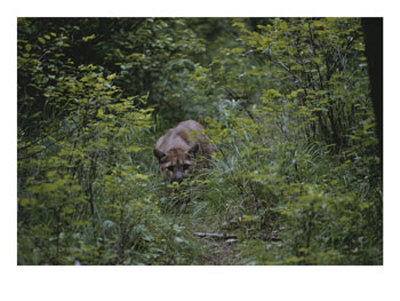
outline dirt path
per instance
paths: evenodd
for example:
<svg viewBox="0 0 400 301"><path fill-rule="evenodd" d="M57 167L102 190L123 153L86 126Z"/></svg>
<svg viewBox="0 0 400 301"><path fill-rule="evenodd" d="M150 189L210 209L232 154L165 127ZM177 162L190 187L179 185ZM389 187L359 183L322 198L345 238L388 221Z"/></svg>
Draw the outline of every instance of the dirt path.
<svg viewBox="0 0 400 301"><path fill-rule="evenodd" d="M233 265L238 264L234 262L236 262L235 241L218 238L203 237L198 239L204 247L204 249L201 256L201 260L202 264L207 265Z"/></svg>
<svg viewBox="0 0 400 301"><path fill-rule="evenodd" d="M228 230L220 227L221 223L214 215L212 219L208 216L204 217L190 215L195 211L195 208L189 208L186 223L187 229L192 235L193 238L201 245L200 249L199 262L200 265L236 265L240 264L240 252L239 243L235 234Z"/></svg>

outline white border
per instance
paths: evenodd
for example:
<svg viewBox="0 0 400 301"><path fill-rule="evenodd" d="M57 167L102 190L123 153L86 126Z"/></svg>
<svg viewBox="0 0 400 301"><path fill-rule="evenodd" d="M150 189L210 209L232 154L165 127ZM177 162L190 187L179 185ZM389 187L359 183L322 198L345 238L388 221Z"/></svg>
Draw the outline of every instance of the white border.
<svg viewBox="0 0 400 301"><path fill-rule="evenodd" d="M382 16L388 10L384 0L378 3L372 0L358 1L339 0L333 1L304 0L300 1L290 0L271 1L265 0L249 0L245 1L233 0L204 0L200 1L180 0L150 0L146 1L132 0L116 0L111 2L102 0L92 1L73 0L65 1L39 0L38 1L21 0L11 3L13 15L36 17L46 16L71 17L93 16L102 17L139 17L143 16L150 17L175 17L179 16L192 17L251 17L286 16L290 17L305 16L340 16L344 17L359 16Z"/></svg>
<svg viewBox="0 0 400 301"><path fill-rule="evenodd" d="M124 298L188 300L253 300L258 299L299 300L399 300L395 274L399 269L398 215L400 211L397 187L398 159L398 125L396 121L400 112L398 102L398 52L399 46L397 34L399 26L397 19L398 9L388 1L354 1L343 0L331 1L219 1L215 0L191 1L104 1L49 1L27 1L9 1L1 14L1 86L6 91L2 93L2 105L6 107L2 112L0 120L2 148L0 181L2 190L0 225L1 234L0 261L1 284L0 298L4 300L99 300L120 300ZM216 17L247 16L384 16L385 41L384 52L384 85L385 91L384 114L384 151L385 167L384 206L384 240L384 267L271 267L267 266L247 267L48 267L16 267L16 52L16 20L18 16L52 17L85 16L124 17L157 16Z"/></svg>

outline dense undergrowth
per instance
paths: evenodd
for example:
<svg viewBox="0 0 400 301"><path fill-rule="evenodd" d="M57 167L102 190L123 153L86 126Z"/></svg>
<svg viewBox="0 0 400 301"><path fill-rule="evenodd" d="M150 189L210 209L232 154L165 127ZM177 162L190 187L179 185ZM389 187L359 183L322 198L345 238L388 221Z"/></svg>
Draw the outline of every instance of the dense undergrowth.
<svg viewBox="0 0 400 301"><path fill-rule="evenodd" d="M372 105L369 95L364 45L359 19L111 19L23 19L18 20L18 264L73 264L77 262L90 265L131 264L382 264L382 181ZM217 149L208 167L181 184L169 186L163 182L152 154L155 141L168 128L185 119L196 119L207 128L207 133ZM237 238L218 242L210 247L210 239L196 237L198 231L232 234ZM227 250L213 259L219 245Z"/></svg>

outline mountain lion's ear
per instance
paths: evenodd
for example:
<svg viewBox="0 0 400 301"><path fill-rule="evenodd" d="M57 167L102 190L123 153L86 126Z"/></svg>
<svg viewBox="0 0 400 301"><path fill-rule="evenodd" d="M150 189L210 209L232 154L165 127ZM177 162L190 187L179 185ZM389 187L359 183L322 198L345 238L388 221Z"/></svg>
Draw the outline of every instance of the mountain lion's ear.
<svg viewBox="0 0 400 301"><path fill-rule="evenodd" d="M194 155L198 152L199 148L199 144L195 143L197 144L195 144L188 150L188 154L193 155Z"/></svg>
<svg viewBox="0 0 400 301"><path fill-rule="evenodd" d="M164 157L167 155L163 152L157 149L153 149L153 153L154 155L158 160L159 161Z"/></svg>

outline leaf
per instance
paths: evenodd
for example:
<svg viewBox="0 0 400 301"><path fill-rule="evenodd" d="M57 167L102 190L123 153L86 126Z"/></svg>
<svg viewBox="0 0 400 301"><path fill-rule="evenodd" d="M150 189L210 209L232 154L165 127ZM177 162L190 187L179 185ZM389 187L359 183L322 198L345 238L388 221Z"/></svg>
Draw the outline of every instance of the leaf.
<svg viewBox="0 0 400 301"><path fill-rule="evenodd" d="M97 113L96 117L100 118L103 117L104 113L103 109L100 108Z"/></svg>
<svg viewBox="0 0 400 301"><path fill-rule="evenodd" d="M235 27L244 28L245 27L244 23L240 22L234 22L233 25Z"/></svg>
<svg viewBox="0 0 400 301"><path fill-rule="evenodd" d="M103 225L102 224L103 228L108 229L110 229L116 226L116 223L110 220L104 220Z"/></svg>
<svg viewBox="0 0 400 301"><path fill-rule="evenodd" d="M107 80L111 80L110 81L116 78L116 74L114 73L112 74L107 76Z"/></svg>
<svg viewBox="0 0 400 301"><path fill-rule="evenodd" d="M140 174L135 174L135 176L134 177L138 179L144 180L148 180L149 176L148 175Z"/></svg>
<svg viewBox="0 0 400 301"><path fill-rule="evenodd" d="M85 43L86 42L88 41L96 38L96 35L95 34L91 34L93 35L83 37L82 39Z"/></svg>
<svg viewBox="0 0 400 301"><path fill-rule="evenodd" d="M137 152L143 149L137 146L131 146L127 148L126 151L131 152Z"/></svg>
<svg viewBox="0 0 400 301"><path fill-rule="evenodd" d="M175 237L175 241L178 243L186 243L187 242L186 239L179 237Z"/></svg>
<svg viewBox="0 0 400 301"><path fill-rule="evenodd" d="M312 24L313 27L324 27L325 23L324 25L324 22L320 21L316 20L318 21L313 21Z"/></svg>

